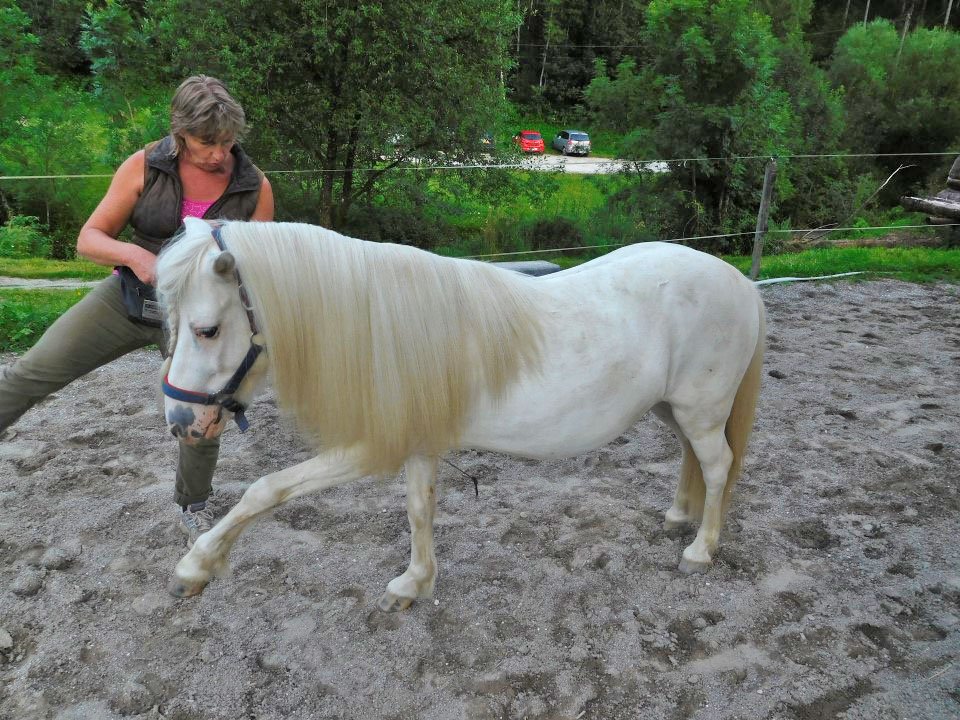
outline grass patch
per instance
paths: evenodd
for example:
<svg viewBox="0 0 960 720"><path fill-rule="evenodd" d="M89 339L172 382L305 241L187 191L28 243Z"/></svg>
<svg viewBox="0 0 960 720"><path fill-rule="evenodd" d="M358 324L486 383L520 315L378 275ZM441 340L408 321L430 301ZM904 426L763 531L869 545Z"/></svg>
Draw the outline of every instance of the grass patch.
<svg viewBox="0 0 960 720"><path fill-rule="evenodd" d="M59 316L86 295L88 288L72 290L0 290L0 351L23 351L29 349Z"/></svg>
<svg viewBox="0 0 960 720"><path fill-rule="evenodd" d="M927 282L939 280L960 281L960 249L947 249L918 247L908 248L880 248L849 247L813 249L797 253L767 256L762 259L760 279L783 277L811 277L849 272L880 273L913 282ZM723 258L745 273L749 272L751 261L750 256L732 256Z"/></svg>
<svg viewBox="0 0 960 720"><path fill-rule="evenodd" d="M873 248L848 247L813 249L800 252L766 256L762 259L759 279L790 277L813 277L851 272L861 272L895 278L909 282L960 281L960 249L946 249L921 247L907 248ZM620 248L612 246L608 248L599 247L579 256L559 253L526 253L505 257L489 258L497 261L544 260L555 263L564 270ZM745 274L750 273L751 256L722 256L725 260Z"/></svg>
<svg viewBox="0 0 960 720"><path fill-rule="evenodd" d="M27 258L19 259L0 257L0 276L30 279L59 279L74 278L82 280L101 280L110 273L110 268L83 260L65 261L52 260L41 258Z"/></svg>
<svg viewBox="0 0 960 720"><path fill-rule="evenodd" d="M517 171L510 174L514 184L508 197L485 192L484 187L474 188L463 183L453 174L433 176L427 184L429 196L434 202L445 203L444 212L450 215L449 220L455 226L480 227L494 219L519 223L557 215L585 219L605 206L608 192L603 185L604 178L597 179L593 176L561 173L543 173L531 171ZM460 211L455 216L449 213L454 209Z"/></svg>

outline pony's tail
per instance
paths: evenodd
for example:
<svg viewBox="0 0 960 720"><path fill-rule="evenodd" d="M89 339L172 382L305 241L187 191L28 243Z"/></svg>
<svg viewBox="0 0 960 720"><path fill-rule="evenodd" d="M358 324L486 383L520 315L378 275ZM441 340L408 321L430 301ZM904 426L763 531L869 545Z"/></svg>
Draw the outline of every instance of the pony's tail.
<svg viewBox="0 0 960 720"><path fill-rule="evenodd" d="M721 509L721 518L725 517L733 489L741 473L742 463L753 428L757 402L761 384L762 368L765 346L765 335L766 317L764 305L758 295L757 301L759 320L758 338L752 359L739 385L725 429L727 442L733 454L733 460L730 467L724 491Z"/></svg>
<svg viewBox="0 0 960 720"><path fill-rule="evenodd" d="M723 494L721 509L721 520L726 514L733 490L741 473L743 460L752 431L761 382L765 342L766 315L762 301L758 296L757 301L759 320L758 338L751 361L738 387L725 427L725 436L733 456ZM702 517L706 491L700 463L689 444L685 441L680 478L681 485L686 487L690 520L699 521Z"/></svg>

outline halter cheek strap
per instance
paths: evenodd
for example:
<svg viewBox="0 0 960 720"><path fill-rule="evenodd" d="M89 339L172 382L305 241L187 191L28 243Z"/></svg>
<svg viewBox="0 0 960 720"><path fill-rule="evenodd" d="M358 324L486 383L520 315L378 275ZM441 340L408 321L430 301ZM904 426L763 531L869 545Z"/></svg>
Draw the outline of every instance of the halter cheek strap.
<svg viewBox="0 0 960 720"><path fill-rule="evenodd" d="M172 399L192 404L209 405L217 405L234 414L234 419L240 431L245 432L250 425L245 415L246 406L239 402L234 395L259 356L264 350L249 298L238 271L235 271L241 302L245 310L252 333L250 347L240 365L220 391L212 394L189 390L172 385L168 379L168 373L164 377L162 383L162 393ZM212 235L220 250L226 250L221 234L221 224L216 224L212 231Z"/></svg>

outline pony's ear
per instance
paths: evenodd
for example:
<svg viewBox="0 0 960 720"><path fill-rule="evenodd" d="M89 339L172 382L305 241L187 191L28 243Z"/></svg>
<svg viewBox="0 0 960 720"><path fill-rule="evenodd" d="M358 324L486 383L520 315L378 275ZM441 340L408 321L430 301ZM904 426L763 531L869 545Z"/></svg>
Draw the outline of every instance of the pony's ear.
<svg viewBox="0 0 960 720"><path fill-rule="evenodd" d="M214 261L213 268L216 273L221 275L225 275L234 271L236 263L234 257L230 252L226 251L220 253Z"/></svg>

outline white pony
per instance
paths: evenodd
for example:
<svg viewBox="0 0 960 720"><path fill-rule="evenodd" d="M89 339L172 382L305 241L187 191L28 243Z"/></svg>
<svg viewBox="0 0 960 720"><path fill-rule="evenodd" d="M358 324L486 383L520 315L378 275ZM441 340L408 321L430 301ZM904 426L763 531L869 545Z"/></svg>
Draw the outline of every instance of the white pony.
<svg viewBox="0 0 960 720"><path fill-rule="evenodd" d="M233 415L244 425L243 411L270 368L279 402L320 450L315 458L256 480L224 519L201 537L177 565L170 591L179 596L194 595L225 568L230 547L251 520L288 499L373 474L393 473L405 466L412 551L408 569L389 583L378 607L393 612L432 594L437 570L433 540L437 458L455 448L474 448L538 459L556 459L584 453L610 442L651 410L675 432L682 446L681 478L664 522L667 528L702 519L696 539L683 551L679 569L692 572L709 566L750 433L759 390L766 314L756 289L740 272L717 258L680 246L658 243L635 244L575 268L536 279L479 262L446 258L404 246L366 242L304 224L228 222L214 231L206 222L188 219L184 236L163 252L158 263L158 284L171 332L169 368L164 380L167 419L173 433L187 442L217 436Z"/></svg>

